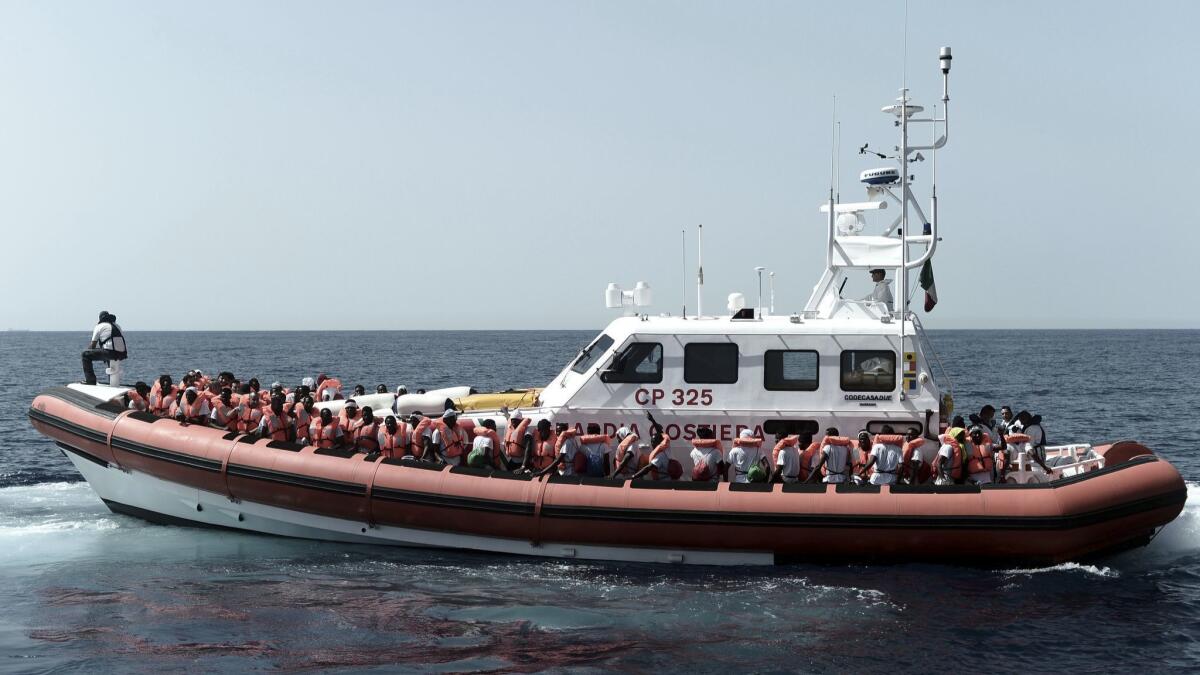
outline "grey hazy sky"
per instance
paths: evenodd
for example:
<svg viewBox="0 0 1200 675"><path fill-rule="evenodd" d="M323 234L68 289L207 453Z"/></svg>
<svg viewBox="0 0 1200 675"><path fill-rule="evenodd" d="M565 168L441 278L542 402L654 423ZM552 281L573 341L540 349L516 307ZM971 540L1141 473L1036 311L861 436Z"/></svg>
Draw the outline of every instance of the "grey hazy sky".
<svg viewBox="0 0 1200 675"><path fill-rule="evenodd" d="M720 308L728 291L753 292L755 264L776 270L780 311L800 308L820 273L824 237L821 204L829 182L831 95L838 94L843 137L842 199L858 200L857 173L878 164L852 154L865 141L886 149L896 142L889 119L879 112L899 88L903 2L132 2L5 2L0 5L0 221L6 245L0 327L87 330L101 307L117 313L126 329L599 328L611 317L601 302L605 283L647 280L656 291L656 310L678 312L681 292L680 229L705 223L707 308ZM1193 194L1200 177L1197 137L1200 2L929 2L914 0L910 6L908 82L918 103L932 104L940 93L936 50L953 45L951 140L939 158L943 245L934 263L942 302L925 324L931 327L1200 327L1194 260L1200 245ZM915 186L928 189L926 165Z"/></svg>

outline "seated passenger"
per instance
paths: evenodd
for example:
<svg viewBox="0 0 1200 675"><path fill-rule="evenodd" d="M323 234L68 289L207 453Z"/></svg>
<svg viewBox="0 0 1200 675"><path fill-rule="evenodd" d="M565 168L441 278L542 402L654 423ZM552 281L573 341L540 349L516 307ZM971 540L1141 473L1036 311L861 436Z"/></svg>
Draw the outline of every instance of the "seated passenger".
<svg viewBox="0 0 1200 675"><path fill-rule="evenodd" d="M902 447L902 458L900 471L898 477L902 483L913 485L922 484L929 481L932 474L931 462L925 461L925 452L922 448L925 444L925 439L921 437L916 427L910 427L905 437L905 441Z"/></svg>
<svg viewBox="0 0 1200 675"><path fill-rule="evenodd" d="M365 395L365 388L362 384L358 384L354 386L352 396L361 396Z"/></svg>
<svg viewBox="0 0 1200 675"><path fill-rule="evenodd" d="M359 410L357 402L353 399L348 399L337 417L339 424L342 428L344 434L350 439L353 429L359 418Z"/></svg>
<svg viewBox="0 0 1200 675"><path fill-rule="evenodd" d="M308 442L318 448L327 449L338 447L344 444L344 434L340 425L328 409L321 409L318 417L314 418L309 427Z"/></svg>
<svg viewBox="0 0 1200 675"><path fill-rule="evenodd" d="M532 447L529 453L528 462L523 465L522 470L527 472L535 470L539 471L552 465L557 457L557 434L548 419L540 419L532 435Z"/></svg>
<svg viewBox="0 0 1200 675"><path fill-rule="evenodd" d="M285 402L285 412L291 417L296 433L296 442L301 442L308 438L310 424L313 416L314 402L311 396L305 394L289 406ZM303 393L303 388L294 393Z"/></svg>
<svg viewBox="0 0 1200 675"><path fill-rule="evenodd" d="M870 453L862 472L865 478L868 471L874 470L869 475L869 484L876 485L892 485L896 484L898 473L901 469L904 455L902 447L905 442L904 437L891 433L882 433L874 437ZM885 432L893 432L892 427L885 425L881 430Z"/></svg>
<svg viewBox="0 0 1200 675"><path fill-rule="evenodd" d="M535 478L557 469L562 476L571 476L576 475L576 457L581 453L581 447L578 438L579 434L577 429L569 427L566 423L559 423L556 429L555 458L550 464L534 473Z"/></svg>
<svg viewBox="0 0 1200 675"><path fill-rule="evenodd" d="M170 411L176 400L176 393L169 375L164 374L156 381L155 386L151 391L147 400L149 412L160 417L166 417L170 415Z"/></svg>
<svg viewBox="0 0 1200 675"><path fill-rule="evenodd" d="M809 482L814 482L817 477L823 475L823 482L829 484L835 484L847 482L852 468L850 452L851 439L839 436L837 428L829 427L821 442L820 457L809 478Z"/></svg>
<svg viewBox="0 0 1200 675"><path fill-rule="evenodd" d="M638 469L630 479L637 479L649 473L652 480L678 480L682 475L682 467L679 462L672 459L670 451L671 440L661 425L653 417L651 413L647 412L647 417L650 424L650 447L646 466Z"/></svg>
<svg viewBox="0 0 1200 675"><path fill-rule="evenodd" d="M343 398L340 380L327 377L324 373L320 373L316 380L316 400L323 401L339 400Z"/></svg>
<svg viewBox="0 0 1200 675"><path fill-rule="evenodd" d="M467 436L465 431L458 426L458 413L452 408L444 411L441 419L433 422L433 430L426 449L426 455L428 460L431 449L435 460L455 466L461 466L467 452Z"/></svg>
<svg viewBox="0 0 1200 675"><path fill-rule="evenodd" d="M435 457L431 454L426 458L426 449L430 447L432 442L433 420L425 416L419 411L415 411L409 416L408 421L411 430L411 455L415 458L434 462Z"/></svg>
<svg viewBox="0 0 1200 675"><path fill-rule="evenodd" d="M531 420L523 416L519 409L509 417L502 444L503 450L501 457L505 470L516 472L529 467L530 453L533 448L533 436L529 429Z"/></svg>
<svg viewBox="0 0 1200 675"><path fill-rule="evenodd" d="M134 411L147 411L149 407L148 400L150 393L150 387L144 381L137 381L132 389L126 393L127 402L127 409Z"/></svg>
<svg viewBox="0 0 1200 675"><path fill-rule="evenodd" d="M855 441L851 444L850 448L852 468L850 478L855 484L863 484L865 473L864 469L870 457L873 446L872 438L870 432L864 429L860 431Z"/></svg>
<svg viewBox="0 0 1200 675"><path fill-rule="evenodd" d="M291 420L283 411L284 398L281 394L273 397L266 412L262 414L259 424L255 431L257 436L274 441L288 441L296 439Z"/></svg>
<svg viewBox="0 0 1200 675"><path fill-rule="evenodd" d="M398 458L411 454L410 446L411 440L410 429L406 423L398 420L395 416L389 415L384 419L384 425L378 432L377 439L379 450L385 458Z"/></svg>
<svg viewBox="0 0 1200 675"><path fill-rule="evenodd" d="M211 403L210 425L228 431L238 431L238 413L232 401L232 391L227 387L222 389L221 394Z"/></svg>
<svg viewBox="0 0 1200 675"><path fill-rule="evenodd" d="M942 438L942 444L933 463L932 470L935 477L935 485L950 485L963 482L964 476L963 446L966 440L965 431L958 427L951 427Z"/></svg>
<svg viewBox="0 0 1200 675"><path fill-rule="evenodd" d="M781 433L776 433L776 443L772 451L772 464L774 468L770 482L796 483L800 480L801 470L801 455L798 447L801 442L801 437L796 435L786 436Z"/></svg>
<svg viewBox="0 0 1200 675"><path fill-rule="evenodd" d="M613 477L629 477L636 473L639 468L640 457L638 444L639 436L626 426L621 426L614 435L618 442L613 460L614 466Z"/></svg>
<svg viewBox="0 0 1200 675"><path fill-rule="evenodd" d="M708 426L698 426L696 430L696 437L691 441L692 449L690 456L693 465L691 475L693 481L725 481L724 449L719 440L715 438L714 430Z"/></svg>
<svg viewBox="0 0 1200 675"><path fill-rule="evenodd" d="M472 448L466 459L466 465L473 468L488 468L507 469L507 465L501 459L502 453L500 449L501 445L496 429L495 421L491 419L485 419L473 429L474 438L472 442Z"/></svg>
<svg viewBox="0 0 1200 675"><path fill-rule="evenodd" d="M199 396L195 388L189 387L181 400L173 404L173 416L176 420L186 424L206 424L210 411L207 401Z"/></svg>
<svg viewBox="0 0 1200 675"><path fill-rule="evenodd" d="M378 394L384 394L389 393L387 386L383 384L377 385L375 393Z"/></svg>
<svg viewBox="0 0 1200 675"><path fill-rule="evenodd" d="M241 401L235 409L235 413L237 421L237 430L241 433L250 433L258 427L262 417L262 412L257 403L257 398L246 384L242 386L247 390L241 397Z"/></svg>
<svg viewBox="0 0 1200 675"><path fill-rule="evenodd" d="M361 452L371 454L379 451L378 436L380 424L378 419L374 417L372 408L364 405L360 418L353 423L352 431L349 435L352 444Z"/></svg>
<svg viewBox="0 0 1200 675"><path fill-rule="evenodd" d="M740 483L765 482L766 478L762 453L763 439L755 437L750 429L743 429L739 434L730 450L727 463L733 471L732 482Z"/></svg>
<svg viewBox="0 0 1200 675"><path fill-rule="evenodd" d="M821 457L821 445L813 440L813 435L807 432L803 432L798 436L797 447L799 458L799 465L798 482L808 482L809 478L817 471L817 467Z"/></svg>
<svg viewBox="0 0 1200 675"><path fill-rule="evenodd" d="M970 442L967 447L969 453L967 461L966 471L971 481L977 484L985 484L993 482L995 465L992 448L989 438L981 426L973 426L969 432Z"/></svg>
<svg viewBox="0 0 1200 675"><path fill-rule="evenodd" d="M604 477L609 474L611 466L611 440L608 435L602 433L600 425L596 423L589 423L586 428L587 433L579 438L580 448L574 460L576 473L590 477Z"/></svg>

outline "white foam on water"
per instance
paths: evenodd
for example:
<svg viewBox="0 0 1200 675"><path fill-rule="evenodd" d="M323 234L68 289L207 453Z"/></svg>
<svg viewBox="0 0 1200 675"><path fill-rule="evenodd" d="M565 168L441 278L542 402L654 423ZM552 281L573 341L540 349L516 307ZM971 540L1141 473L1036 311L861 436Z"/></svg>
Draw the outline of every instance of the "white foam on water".
<svg viewBox="0 0 1200 675"><path fill-rule="evenodd" d="M1187 487L1187 499L1183 510L1175 520L1165 526L1145 550L1145 555L1171 558L1200 553L1200 483L1188 482Z"/></svg>
<svg viewBox="0 0 1200 675"><path fill-rule="evenodd" d="M1069 562L1051 566L1038 568L1010 569L1006 570L1002 573L1008 576L1027 575L1060 572L1080 572L1100 577L1115 578L1120 576L1120 572L1108 567Z"/></svg>

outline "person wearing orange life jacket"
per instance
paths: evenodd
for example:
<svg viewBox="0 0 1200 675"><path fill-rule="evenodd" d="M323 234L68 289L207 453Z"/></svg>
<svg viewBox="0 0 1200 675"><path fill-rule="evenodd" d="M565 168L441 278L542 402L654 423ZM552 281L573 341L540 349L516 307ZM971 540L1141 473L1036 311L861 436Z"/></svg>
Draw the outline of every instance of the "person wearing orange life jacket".
<svg viewBox="0 0 1200 675"><path fill-rule="evenodd" d="M553 465L556 457L557 439L557 433L548 419L540 419L537 424L532 434L532 445L528 454L528 462L523 466L522 471L530 472L539 471Z"/></svg>
<svg viewBox="0 0 1200 675"><path fill-rule="evenodd" d="M650 425L650 446L646 465L635 472L631 479L638 479L649 473L652 480L678 480L682 475L682 465L671 457L670 447L671 439L661 424L656 421L651 413L647 411L646 415Z"/></svg>
<svg viewBox="0 0 1200 675"><path fill-rule="evenodd" d="M729 452L727 460L727 464L732 470L731 482L742 483L749 483L752 469L757 466L758 470L754 470L755 476L764 472L763 465L762 449L763 439L755 437L752 431L745 429L740 431Z"/></svg>
<svg viewBox="0 0 1200 675"><path fill-rule="evenodd" d="M507 470L515 472L528 469L531 463L534 440L533 433L528 429L532 420L524 417L520 410L516 410L508 421L503 440L503 447L502 460Z"/></svg>
<svg viewBox="0 0 1200 675"><path fill-rule="evenodd" d="M995 463L990 439L982 427L978 426L972 426L968 435L970 440L966 471L970 480L977 484L985 484L993 482L994 478Z"/></svg>
<svg viewBox="0 0 1200 675"><path fill-rule="evenodd" d="M701 425L696 428L696 437L691 441L692 449L689 455L693 465L691 475L693 481L725 481L724 449L711 427Z"/></svg>
<svg viewBox="0 0 1200 675"><path fill-rule="evenodd" d="M385 417L383 427L378 430L377 440L380 453L386 458L399 458L410 454L410 444L411 440L409 426L405 423L397 420L395 416L389 415Z"/></svg>
<svg viewBox="0 0 1200 675"><path fill-rule="evenodd" d="M315 399L322 401L330 401L344 398L341 391L342 384L340 380L328 377L323 373L318 375L316 382L316 392Z"/></svg>
<svg viewBox="0 0 1200 675"><path fill-rule="evenodd" d="M460 466L463 462L468 451L467 433L458 426L458 415L454 408L445 410L440 420L433 423L433 430L426 449L427 459L431 449L434 457L442 462L456 466Z"/></svg>
<svg viewBox="0 0 1200 675"><path fill-rule="evenodd" d="M299 443L308 438L309 428L313 415L314 402L311 396L305 395L289 406L285 404L285 411L292 420L296 433L296 442Z"/></svg>
<svg viewBox="0 0 1200 675"><path fill-rule="evenodd" d="M273 441L289 441L296 437L291 420L283 411L284 399L281 394L273 398L266 412L262 414L259 424L254 433L261 438L267 438Z"/></svg>
<svg viewBox="0 0 1200 675"><path fill-rule="evenodd" d="M127 410L144 412L149 409L148 399L150 391L150 387L144 381L137 381L132 389L126 392L127 404Z"/></svg>
<svg viewBox="0 0 1200 675"><path fill-rule="evenodd" d="M169 416L171 408L175 403L176 395L169 375L162 375L156 382L147 399L148 411L157 416L162 417Z"/></svg>
<svg viewBox="0 0 1200 675"><path fill-rule="evenodd" d="M237 421L237 431L244 433L250 433L257 429L262 417L262 413L261 409L258 405L255 397L248 393L242 395L242 397L235 410L235 414Z"/></svg>
<svg viewBox="0 0 1200 675"><path fill-rule="evenodd" d="M614 467L612 477L632 476L639 469L640 455L640 450L638 446L639 436L626 426L622 426L615 432L614 437L618 443L613 460Z"/></svg>
<svg viewBox="0 0 1200 675"><path fill-rule="evenodd" d="M870 457L873 448L872 435L865 429L860 431L856 439L850 447L852 468L850 476L850 480L857 484L863 484L865 474L864 469Z"/></svg>
<svg viewBox="0 0 1200 675"><path fill-rule="evenodd" d="M811 433L805 432L799 434L797 447L799 455L799 471L798 478L799 482L807 482L815 471L821 457L821 444L815 441Z"/></svg>
<svg viewBox="0 0 1200 675"><path fill-rule="evenodd" d="M963 482L965 476L964 469L964 446L966 442L965 431L959 427L951 427L942 438L942 444L933 463L932 469L935 476L935 485L950 485Z"/></svg>
<svg viewBox="0 0 1200 675"><path fill-rule="evenodd" d="M776 442L771 452L770 463L773 469L768 483L795 483L802 480L802 457L799 447L806 440L811 440L811 436L787 435L779 431L775 436Z"/></svg>
<svg viewBox="0 0 1200 675"><path fill-rule="evenodd" d="M610 436L602 433L601 426L597 423L589 423L585 434L578 439L580 444L579 452L574 459L576 473L590 477L604 477L610 474L612 449Z"/></svg>
<svg viewBox="0 0 1200 675"><path fill-rule="evenodd" d="M829 484L836 484L848 482L848 477L852 467L850 452L851 439L840 436L837 428L831 427L826 430L826 434L821 443L819 460L808 478L808 482L815 482L817 477L823 475L823 482Z"/></svg>
<svg viewBox="0 0 1200 675"><path fill-rule="evenodd" d="M207 401L199 396L195 388L189 387L180 400L173 404L171 414L173 418L185 424L205 424L210 411Z"/></svg>
<svg viewBox="0 0 1200 675"><path fill-rule="evenodd" d="M353 431L353 428L359 419L359 412L358 403L352 398L347 400L341 411L337 415L338 422L344 432L349 438Z"/></svg>
<svg viewBox="0 0 1200 675"><path fill-rule="evenodd" d="M314 418L309 427L308 443L320 449L328 449L342 446L345 437L341 427L328 409L321 409L318 417Z"/></svg>
<svg viewBox="0 0 1200 675"><path fill-rule="evenodd" d="M867 476L869 471L875 470L869 474L868 482L872 485L895 485L902 466L904 437L894 433L894 429L889 425L884 425L881 430L883 433L875 435L869 456L862 470L862 475Z"/></svg>
<svg viewBox="0 0 1200 675"><path fill-rule="evenodd" d="M577 475L576 468L576 458L581 454L581 447L578 430L563 423L559 423L556 430L555 457L548 465L535 472L532 476L537 477L556 469L564 476L570 476Z"/></svg>
<svg viewBox="0 0 1200 675"><path fill-rule="evenodd" d="M501 441L496 431L495 421L491 419L485 419L472 430L474 437L470 451L466 459L466 465L473 468L487 468L506 469L507 465L502 458L503 454Z"/></svg>
<svg viewBox="0 0 1200 675"><path fill-rule="evenodd" d="M906 484L913 485L924 483L928 481L931 472L930 465L924 461L921 449L925 443L925 439L921 437L917 428L911 427L905 436L905 440L902 446L902 454L901 463L898 475L898 481Z"/></svg>
<svg viewBox="0 0 1200 675"><path fill-rule="evenodd" d="M419 411L415 411L408 417L408 423L412 430L410 440L411 447L410 454L415 458L430 461L436 459L431 455L426 458L426 448L430 446L432 441L433 420L425 416Z"/></svg>
<svg viewBox="0 0 1200 675"><path fill-rule="evenodd" d="M374 417L373 411L370 406L364 406L359 419L352 425L349 437L353 445L361 452L372 454L379 450L378 437L380 425L379 419Z"/></svg>
<svg viewBox="0 0 1200 675"><path fill-rule="evenodd" d="M238 431L238 414L232 402L232 392L227 386L216 399L212 401L209 421L210 425L228 431Z"/></svg>

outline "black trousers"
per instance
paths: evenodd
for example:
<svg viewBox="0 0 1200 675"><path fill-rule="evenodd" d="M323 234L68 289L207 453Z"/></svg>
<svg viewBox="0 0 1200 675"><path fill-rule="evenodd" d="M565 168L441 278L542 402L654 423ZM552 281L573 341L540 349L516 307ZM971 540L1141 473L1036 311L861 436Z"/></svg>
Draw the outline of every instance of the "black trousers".
<svg viewBox="0 0 1200 675"><path fill-rule="evenodd" d="M96 349L88 349L82 352L82 365L86 384L97 384L97 379L92 365L94 361L107 361L116 360L119 354L113 350L94 348Z"/></svg>

